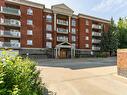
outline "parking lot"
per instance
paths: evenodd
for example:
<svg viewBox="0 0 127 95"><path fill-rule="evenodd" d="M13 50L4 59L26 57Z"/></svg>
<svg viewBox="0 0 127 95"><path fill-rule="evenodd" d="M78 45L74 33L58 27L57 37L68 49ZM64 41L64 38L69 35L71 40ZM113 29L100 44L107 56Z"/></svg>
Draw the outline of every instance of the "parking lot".
<svg viewBox="0 0 127 95"><path fill-rule="evenodd" d="M57 95L127 95L127 80L124 78L120 77L116 75L117 71L116 64L116 58L112 57L113 58L90 58L72 59L48 59L38 60L39 65L38 68L41 72L40 76L42 77L43 82L45 82L47 87L52 91L57 93Z"/></svg>

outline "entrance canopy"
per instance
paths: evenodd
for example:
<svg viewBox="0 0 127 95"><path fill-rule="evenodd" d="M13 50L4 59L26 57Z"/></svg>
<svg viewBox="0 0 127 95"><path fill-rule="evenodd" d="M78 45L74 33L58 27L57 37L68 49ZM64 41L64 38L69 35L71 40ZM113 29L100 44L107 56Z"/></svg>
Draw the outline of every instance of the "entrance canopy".
<svg viewBox="0 0 127 95"><path fill-rule="evenodd" d="M56 44L56 48L75 48L72 46L73 45L67 42L62 42L64 43L61 43L57 45Z"/></svg>
<svg viewBox="0 0 127 95"><path fill-rule="evenodd" d="M75 56L75 47L71 44L67 42L62 42L64 43L61 43L57 45L56 44L55 53L55 58L62 58L60 57L64 55L64 58L66 55L66 57L70 55L71 57L71 58ZM68 50L69 49L71 50Z"/></svg>

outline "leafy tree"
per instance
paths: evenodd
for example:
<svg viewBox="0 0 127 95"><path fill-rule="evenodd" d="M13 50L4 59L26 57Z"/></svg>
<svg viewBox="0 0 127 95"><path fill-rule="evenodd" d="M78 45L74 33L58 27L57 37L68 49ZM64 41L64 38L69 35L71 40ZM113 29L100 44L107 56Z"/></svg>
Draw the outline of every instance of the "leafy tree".
<svg viewBox="0 0 127 95"><path fill-rule="evenodd" d="M110 56L112 53L112 52L116 52L117 49L119 44L117 33L117 29L115 23L114 25L114 21L112 17L111 22L110 28L108 32L104 32L103 31L100 45L101 47L101 51L104 52L110 52Z"/></svg>
<svg viewBox="0 0 127 95"><path fill-rule="evenodd" d="M127 19L120 18L118 22L118 27L117 25L118 29L118 37L119 41L120 45L119 43L119 48L127 48Z"/></svg>
<svg viewBox="0 0 127 95"><path fill-rule="evenodd" d="M42 94L44 86L45 85L42 85L40 80L39 79L39 72L36 70L35 65L36 63L28 59L29 58L24 59L20 57L14 57L6 55L6 53L3 53L3 56L0 57L0 95L44 95Z"/></svg>

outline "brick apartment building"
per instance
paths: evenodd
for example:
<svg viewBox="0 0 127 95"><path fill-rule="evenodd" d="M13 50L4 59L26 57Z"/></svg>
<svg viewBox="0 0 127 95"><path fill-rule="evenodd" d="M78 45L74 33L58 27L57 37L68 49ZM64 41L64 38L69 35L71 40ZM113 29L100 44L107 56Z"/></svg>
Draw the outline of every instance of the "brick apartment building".
<svg viewBox="0 0 127 95"><path fill-rule="evenodd" d="M10 48L14 50L19 50L20 54L39 55L44 57L45 56L57 58L69 58L77 56L93 55L96 52L100 50L99 44L101 40L100 40L102 31L103 32L107 32L109 28L110 24L110 21L108 20L82 14L75 15L73 10L64 4L60 4L52 6L51 9L45 8L45 5L39 4L24 0L0 0L0 48Z"/></svg>

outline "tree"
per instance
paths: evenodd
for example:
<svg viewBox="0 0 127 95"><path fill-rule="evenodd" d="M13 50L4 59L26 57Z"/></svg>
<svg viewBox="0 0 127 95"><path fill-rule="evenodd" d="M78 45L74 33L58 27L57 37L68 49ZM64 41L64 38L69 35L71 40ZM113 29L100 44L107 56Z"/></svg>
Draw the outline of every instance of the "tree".
<svg viewBox="0 0 127 95"><path fill-rule="evenodd" d="M117 49L119 44L117 33L117 29L115 24L114 23L113 17L111 20L111 24L108 32L103 32L102 35L101 41L100 45L102 53L103 52L109 52L110 54L111 57L112 52L116 52Z"/></svg>
<svg viewBox="0 0 127 95"><path fill-rule="evenodd" d="M127 19L120 18L118 22L118 27L117 25L118 29L118 37L119 41L120 45L119 43L119 48L127 48Z"/></svg>

